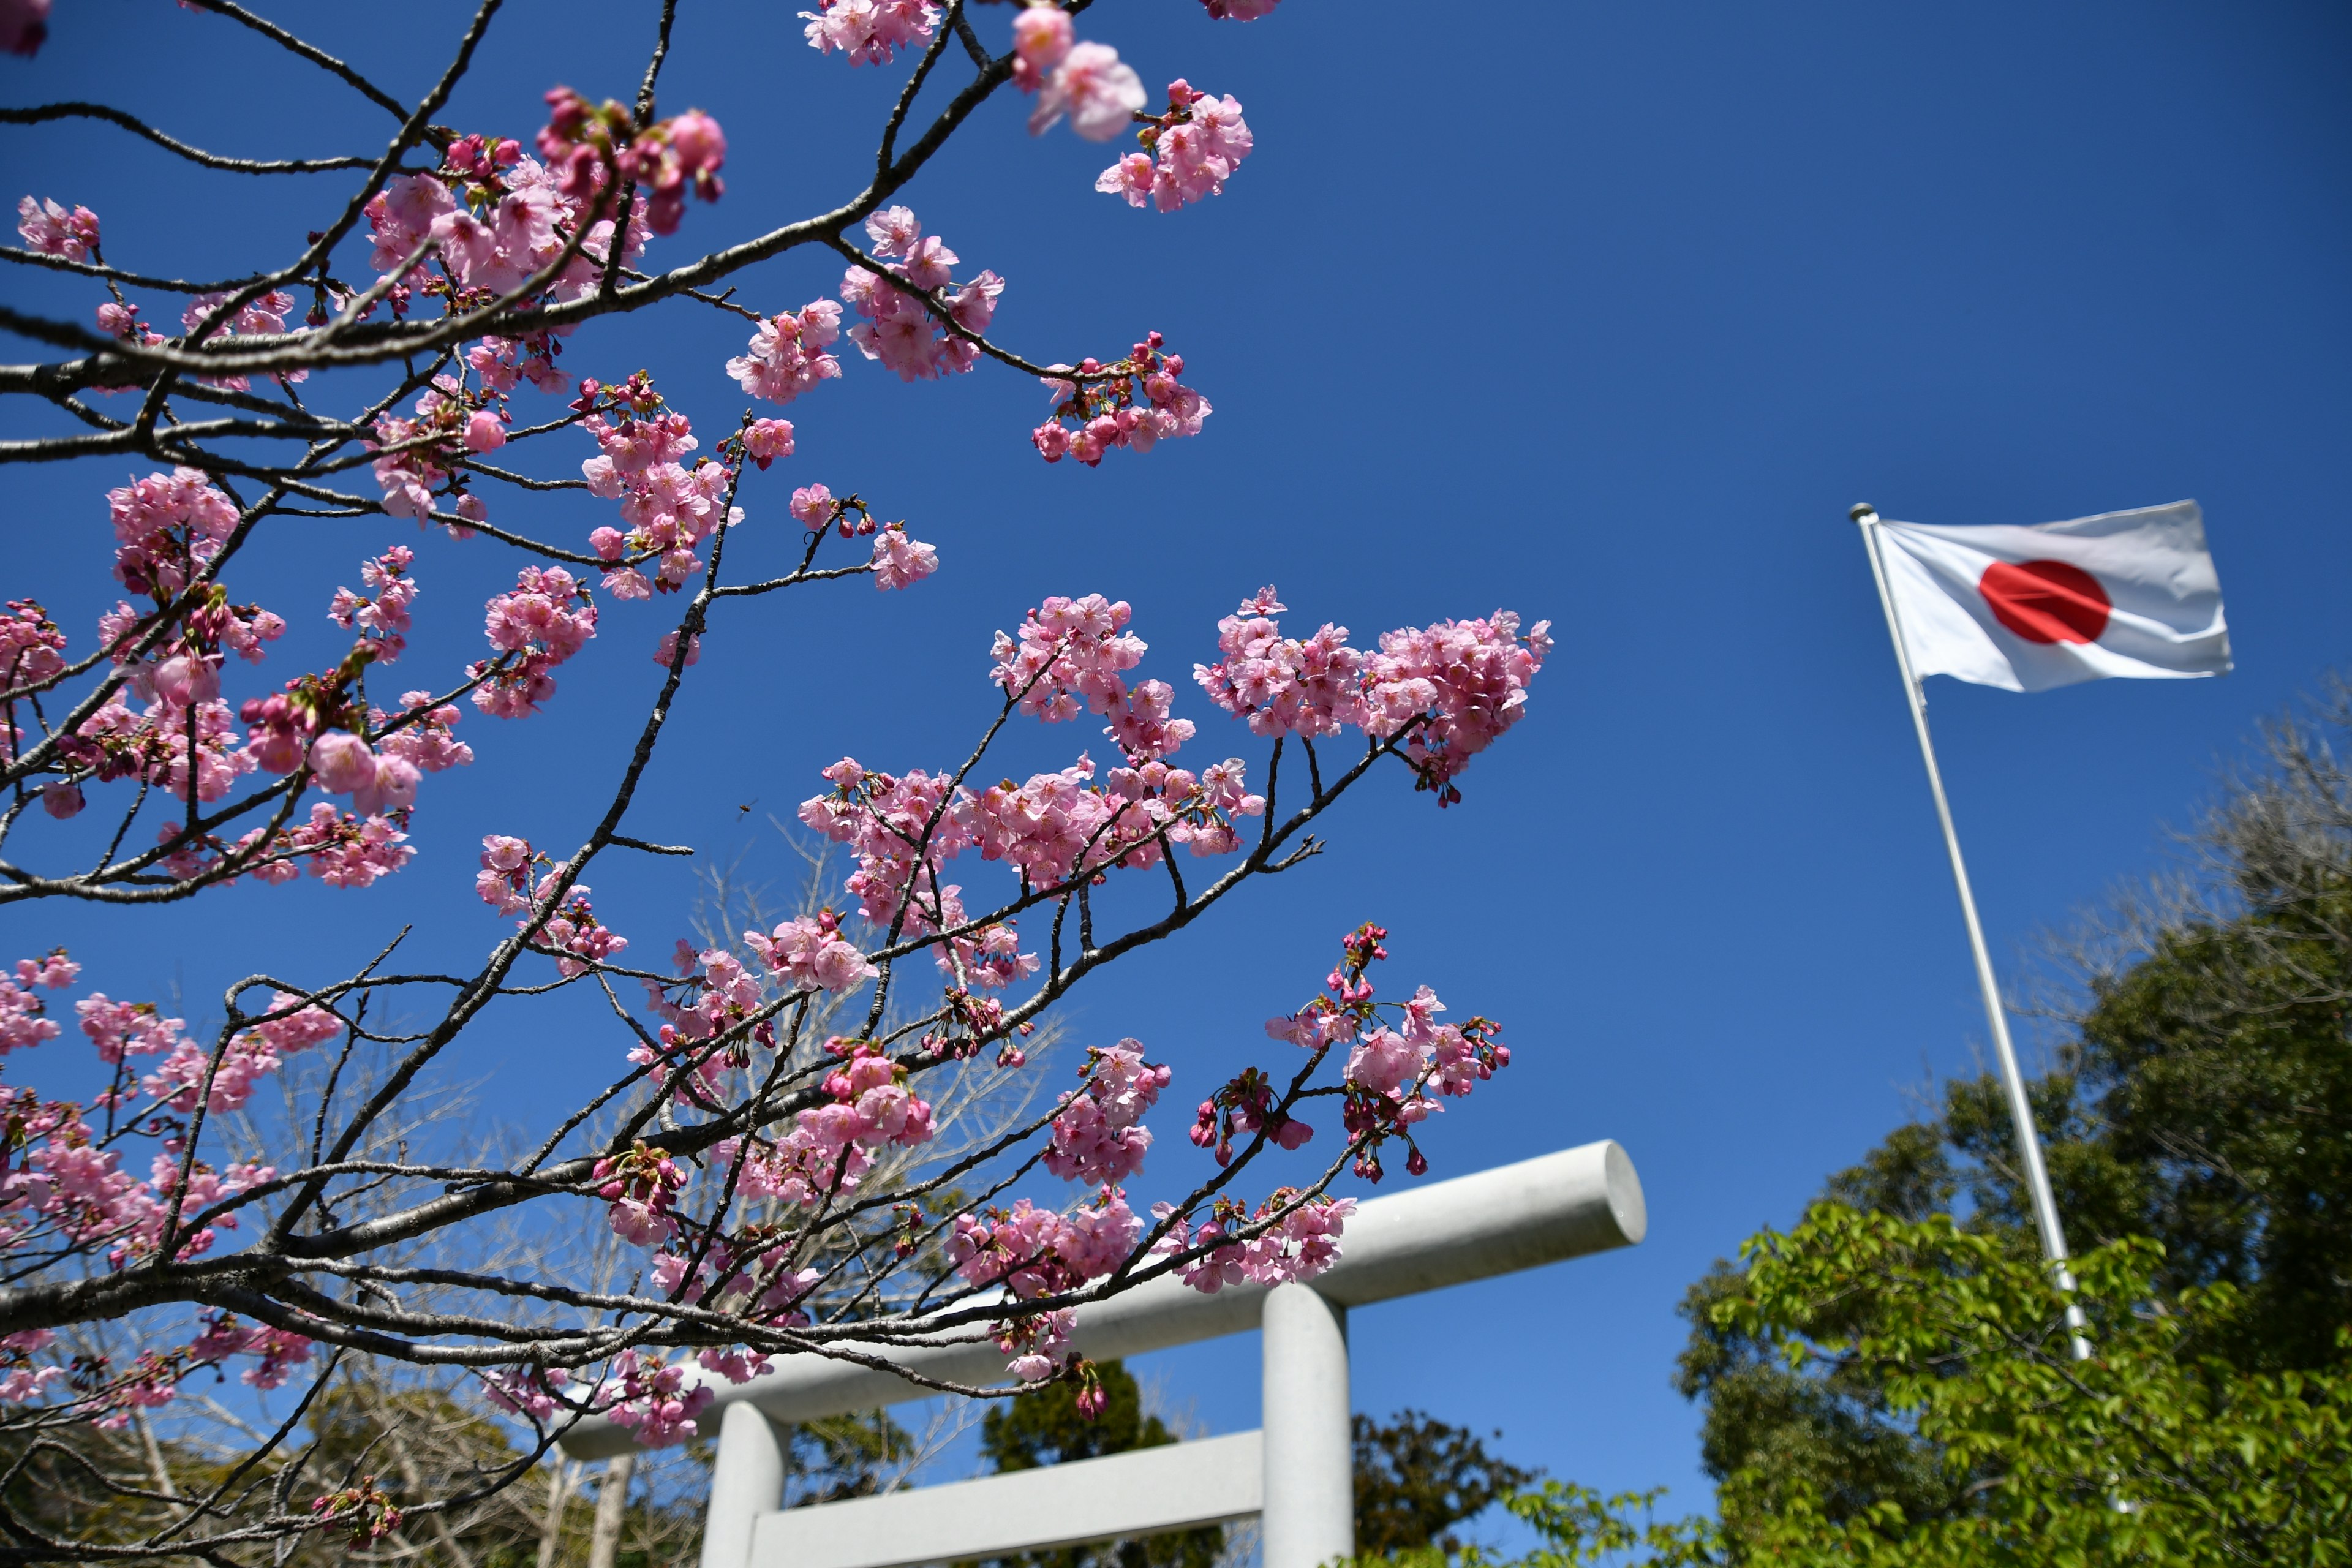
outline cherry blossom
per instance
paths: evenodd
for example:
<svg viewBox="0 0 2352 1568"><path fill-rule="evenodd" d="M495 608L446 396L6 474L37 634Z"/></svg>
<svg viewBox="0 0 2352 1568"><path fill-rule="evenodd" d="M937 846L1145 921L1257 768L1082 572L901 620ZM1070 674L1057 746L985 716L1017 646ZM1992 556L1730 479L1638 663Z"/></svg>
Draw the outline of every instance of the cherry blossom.
<svg viewBox="0 0 2352 1568"><path fill-rule="evenodd" d="M1045 78L1028 121L1031 134L1041 134L1066 115L1075 132L1087 141L1108 141L1125 132L1148 99L1135 69L1120 61L1116 47L1085 41L1071 47Z"/></svg>
<svg viewBox="0 0 2352 1568"><path fill-rule="evenodd" d="M839 919L828 909L813 917L800 917L780 923L771 933L746 932L743 941L772 969L795 985L839 993L879 973L859 949L838 934Z"/></svg>
<svg viewBox="0 0 2352 1568"><path fill-rule="evenodd" d="M82 263L95 258L100 247L100 219L87 207L77 206L68 211L54 200L43 201L28 195L20 199L18 231L32 251ZM5 35L9 18L0 14L0 35ZM11 51L31 53L29 49Z"/></svg>
<svg viewBox="0 0 2352 1568"><path fill-rule="evenodd" d="M557 873L550 872L534 890L531 903L538 908L554 907L543 920L524 919L516 923L539 943L554 950L557 971L567 980L588 973L590 966L614 957L629 946L629 942L599 921L590 898L592 889L575 882L559 905L553 902Z"/></svg>
<svg viewBox="0 0 2352 1568"><path fill-rule="evenodd" d="M934 546L909 538L898 523L881 528L875 535L872 562L877 590L902 589L933 574L938 569L938 556Z"/></svg>
<svg viewBox="0 0 2352 1568"><path fill-rule="evenodd" d="M789 421L772 418L752 420L740 436L745 454L764 472L776 458L791 456L794 449L794 429Z"/></svg>
<svg viewBox="0 0 2352 1568"><path fill-rule="evenodd" d="M736 477L728 464L699 458L690 468L677 461L699 447L685 415L659 411L660 401L646 386L634 395L625 388L613 405L623 413L617 425L593 414L581 426L599 442L601 456L583 461L581 469L593 495L619 500L627 532L606 526L593 531L589 542L602 559L615 563L604 578L603 586L622 599L647 597L654 592L675 592L702 566L695 548L724 521L740 522L742 512L727 502ZM658 556L656 576L649 581L626 561Z"/></svg>
<svg viewBox="0 0 2352 1568"><path fill-rule="evenodd" d="M1308 639L1285 638L1273 616L1286 609L1269 584L1218 624L1218 647L1223 656L1214 665L1194 666L1194 679L1219 707L1247 721L1253 732L1262 735L1298 734L1312 738L1339 734L1345 726L1361 727L1369 719L1359 673L1363 655L1347 645L1348 629L1327 622Z"/></svg>
<svg viewBox="0 0 2352 1568"><path fill-rule="evenodd" d="M486 634L493 648L511 660L475 665L472 673L484 679L472 697L477 707L493 716L514 719L533 713L552 696L556 683L548 672L574 656L595 633L597 612L586 591L564 568L529 566L519 572L516 588L487 602Z"/></svg>
<svg viewBox="0 0 2352 1568"><path fill-rule="evenodd" d="M1014 81L1024 93L1035 92L1045 86L1048 74L1067 56L1074 43L1073 25L1068 15L1050 0L1031 4L1016 14L1013 23Z"/></svg>
<svg viewBox="0 0 2352 1568"><path fill-rule="evenodd" d="M630 1350L620 1352L613 1362L618 1387L604 1391L613 1400L606 1412L613 1420L632 1429L639 1442L649 1447L669 1447L698 1434L696 1417L710 1404L715 1393L707 1384L688 1382L688 1363L665 1364L648 1353Z"/></svg>
<svg viewBox="0 0 2352 1568"><path fill-rule="evenodd" d="M355 630L373 646L377 660L386 662L395 659L406 646L405 633L411 628L409 607L418 591L415 579L402 575L415 557L405 546L393 545L383 554L362 563L362 582L372 593L364 595L339 586L329 607L329 618L347 630Z"/></svg>
<svg viewBox="0 0 2352 1568"><path fill-rule="evenodd" d="M451 96L383 167L352 172L299 268L181 294L183 311L123 294L89 210L26 196L18 229L60 285L87 290L47 341L77 344L50 401L87 424L86 391L138 393L100 445L151 455L108 492L114 579L85 658L34 598L0 614L0 742L28 860L88 839L92 870L19 876L11 895L177 900L242 880L363 889L414 865L424 780L477 761L464 713L535 714L572 660L597 704L562 749L525 748L510 825L541 831L550 789L597 825L557 857L504 832L416 892L480 900L498 913L478 969L386 954L346 979L249 979L228 994L220 1027L93 985L61 949L0 972L0 1240L23 1295L109 1302L138 1351L76 1363L90 1315L0 1337L0 1405L23 1423L125 1426L203 1371L267 1391L313 1378L355 1322L341 1294L284 1296L285 1237L349 1233L364 1205L437 1215L494 1192L572 1210L623 1262L592 1312L552 1292L504 1318L513 1335L476 1372L488 1406L545 1426L602 1411L655 1445L696 1436L717 1380L756 1381L813 1319L889 1343L902 1302L940 1300L1024 1382L1066 1381L1087 1415L1107 1394L1073 1342L1075 1300L1170 1266L1196 1289L1315 1278L1339 1257L1351 1205L1314 1184L1335 1169L1424 1171L1427 1126L1511 1062L1497 1024L1374 982L1387 932L1359 925L1320 989L1267 1026L1269 1057L1204 1088L1170 1184L1198 1198L1143 1210L1150 1116L1175 1073L1130 1038L1089 1050L1056 1101L985 1131L965 1090L1025 1092L1040 1013L1093 969L1318 847L1335 797L1393 756L1447 803L1464 767L1520 720L1550 637L1509 613L1399 628L1360 650L1341 626L1286 637L1270 586L1218 624L1213 663L1154 670L1128 600L1091 591L1004 606L986 659L965 666L982 731L882 769L841 757L798 814L841 855L839 904L679 944L667 967L637 968L604 858L676 853L713 760L649 769L663 724L691 710L805 742L796 693L838 708L883 617L812 652L780 655L762 597L860 574L891 593L940 574L940 549L874 510L825 446L833 422L772 416L842 371L841 337L908 384L1028 359L992 334L1006 289L898 203L948 132L1010 128L971 109L1004 85L1031 96L1030 128L1137 141L1097 185L1163 212L1225 191L1254 144L1239 102L1174 81L1154 113L1135 71L1050 2L1013 9L1009 58L972 66L931 0L802 0L811 47L877 68L925 48L928 89L883 84L899 110L869 195L780 231L848 262L835 297L756 317L734 293L751 259L789 264L772 238L646 263L646 247L724 192L729 133L698 108L667 117L556 86L534 135L439 124L478 94ZM343 1076L344 1045L425 1064L475 1014L558 990L595 1005L617 1135L577 1121L520 1171L444 1171L473 1154L404 1148L380 1117L409 1107ZM1083 465L1202 433L1212 408L1156 331L1119 356L1044 369L1052 405L1034 449ZM703 410L611 363L610 321L690 288L696 310L735 311L750 342L676 383L754 401ZM484 649L439 648L415 548L361 538L371 557L297 558L374 515L445 526L450 571L485 574ZM424 1504L359 1473L271 1516L371 1544ZM366 1328L433 1351L443 1332L389 1271L367 1284ZM262 572L334 589L294 635L245 584ZM605 607L672 592L685 602L616 649L590 649ZM772 664L752 710L706 686L722 648ZM271 1299L232 1315L178 1266L201 1258ZM0 0L0 44L37 45L45 0ZM995 1143L957 1195L913 1170ZM752 478L794 457L821 458L842 489ZM1085 722L1080 744L1044 754L1025 720ZM548 539L535 505L573 509L586 542ZM52 1099L25 1081L57 1064L94 1091ZM1274 0L1203 0L1213 18L1263 17ZM918 441L924 426L863 408L844 415ZM665 670L653 707L635 705L646 648ZM319 644L333 662L257 672ZM278 1165L223 1151L255 1131ZM307 372L354 396L331 412ZM603 751L630 758L607 795Z"/></svg>
<svg viewBox="0 0 2352 1568"><path fill-rule="evenodd" d="M1459 802L1460 793L1451 781L1480 752L1523 717L1528 684L1551 647L1548 622L1538 622L1521 638L1517 615L1499 609L1490 618L1441 622L1426 629L1406 628L1382 635L1379 653L1367 656L1362 664L1367 731L1379 738L1394 735L1420 721L1405 752L1419 775L1419 787L1436 791L1441 805Z"/></svg>
<svg viewBox="0 0 2352 1568"><path fill-rule="evenodd" d="M1082 362L1072 376L1046 376L1044 383L1055 401L1055 416L1031 433L1033 446L1049 464L1066 456L1094 467L1115 447L1148 453L1160 439L1196 436L1213 409L1206 399L1177 380L1185 364L1181 355L1163 353L1163 336L1155 331L1132 347L1128 357L1107 366L1092 357Z"/></svg>
<svg viewBox="0 0 2352 1568"><path fill-rule="evenodd" d="M1043 1162L1050 1173L1066 1180L1097 1185L1117 1184L1139 1172L1151 1142L1150 1133L1139 1123L1171 1079L1171 1068L1144 1062L1139 1044L1129 1038L1111 1047L1088 1049L1084 1089L1065 1094Z"/></svg>
<svg viewBox="0 0 2352 1568"><path fill-rule="evenodd" d="M837 378L841 374L838 359L822 351L840 336L841 305L834 300L816 300L796 312L764 320L752 337L745 353L727 362L726 370L750 395L787 405L824 379ZM788 449L769 456L789 455Z"/></svg>
<svg viewBox="0 0 2352 1568"><path fill-rule="evenodd" d="M983 270L971 282L955 287L951 271L961 259L935 236L924 236L911 210L897 205L868 218L866 227L878 257L903 258L882 263L880 270L860 264L846 270L839 292L861 319L848 329L847 336L868 359L878 360L908 382L971 372L980 356L974 343L944 329L922 295L941 293L949 316L968 332L978 333L989 327L1005 282L992 271ZM893 279L903 279L911 288L900 288Z"/></svg>
<svg viewBox="0 0 2352 1568"><path fill-rule="evenodd" d="M118 546L114 567L115 578L132 592L152 595L161 603L182 593L196 573L212 561L237 525L237 510L200 470L181 467L168 474L153 474L107 493Z"/></svg>
<svg viewBox="0 0 2352 1568"><path fill-rule="evenodd" d="M1124 195L1131 205L1141 206L1149 201L1162 212L1223 193L1223 184L1252 149L1253 138L1242 117L1241 105L1229 95L1220 99L1202 94L1180 79L1169 85L1169 109L1139 134L1149 152L1126 155L1097 178L1097 190Z"/></svg>
<svg viewBox="0 0 2352 1568"><path fill-rule="evenodd" d="M52 679L66 668L62 654L68 639L37 600L8 600L5 614L0 616L0 688L14 689Z"/></svg>
<svg viewBox="0 0 2352 1568"><path fill-rule="evenodd" d="M818 0L820 10L798 14L809 24L804 30L809 44L821 53L845 52L853 66L890 64L898 49L921 47L929 41L940 13L930 0Z"/></svg>

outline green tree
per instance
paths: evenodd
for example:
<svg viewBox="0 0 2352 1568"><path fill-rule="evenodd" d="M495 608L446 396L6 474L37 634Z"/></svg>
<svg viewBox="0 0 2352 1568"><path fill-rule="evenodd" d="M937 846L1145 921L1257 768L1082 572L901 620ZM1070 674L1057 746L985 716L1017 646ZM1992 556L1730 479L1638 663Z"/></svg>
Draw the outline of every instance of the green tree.
<svg viewBox="0 0 2352 1568"><path fill-rule="evenodd" d="M2336 1330L2352 1321L2352 689L2336 681L2308 720L2281 722L2194 834L2195 863L2153 893L2119 902L2055 1069L2030 1086L2062 1212L2075 1247L2151 1239L2151 1289L2163 1295L2224 1284L2233 1289L2231 1311L2206 1322L2204 1350L2247 1372L2291 1372L2335 1365ZM1720 1262L1685 1299L1692 1335L1677 1364L1676 1385L1706 1405L1701 1462L1724 1489L1718 1506L1731 1541L1753 1542L1801 1496L1835 1522L1895 1511L1914 1523L1964 1515L1986 1476L1948 1463L1941 1446L1891 1403L1891 1389L1863 1363L1790 1359L1780 1343L1718 1310L1748 1289L1742 1270ZM1825 1197L1854 1209L1910 1223L1943 1214L2027 1265L2036 1254L2006 1102L1990 1075L1948 1083L1938 1113L1901 1128L1826 1185ZM1822 1331L1868 1334L1874 1299L1860 1290L1843 1295Z"/></svg>
<svg viewBox="0 0 2352 1568"><path fill-rule="evenodd" d="M1360 1414L1352 1421L1356 1539L1359 1553L1373 1557L1433 1546L1441 1553L1456 1553L1465 1548L1452 1527L1476 1516L1500 1499L1534 1480L1537 1474L1488 1454L1484 1440L1467 1429L1440 1422L1417 1410L1405 1409L1382 1426Z"/></svg>
<svg viewBox="0 0 2352 1568"><path fill-rule="evenodd" d="M1825 1363L1877 1391L1887 1410L1912 1426L1958 1490L1952 1507L1921 1519L1885 1498L1837 1511L1811 1476L1788 1474L1764 1455L1727 1474L1720 1490L1724 1521L1635 1521L1656 1493L1608 1499L1557 1482L1507 1503L1545 1539L1540 1550L1504 1565L1473 1551L1462 1568L1563 1568L1613 1560L1659 1568L1764 1562L1793 1568L2000 1568L2043 1564L2181 1568L2290 1563L2325 1568L2352 1563L2352 1334L2340 1333L2328 1363L2310 1370L2247 1371L2223 1352L2242 1335L2251 1299L2228 1282L2161 1292L2162 1250L2144 1237L2105 1244L2078 1258L2076 1301L2088 1314L2095 1357L2073 1359L2061 1297L2045 1268L1993 1232L1967 1230L1944 1215L1917 1222L1824 1203L1787 1236L1766 1232L1749 1243L1744 1282L1710 1309L1713 1319L1773 1348L1791 1366Z"/></svg>

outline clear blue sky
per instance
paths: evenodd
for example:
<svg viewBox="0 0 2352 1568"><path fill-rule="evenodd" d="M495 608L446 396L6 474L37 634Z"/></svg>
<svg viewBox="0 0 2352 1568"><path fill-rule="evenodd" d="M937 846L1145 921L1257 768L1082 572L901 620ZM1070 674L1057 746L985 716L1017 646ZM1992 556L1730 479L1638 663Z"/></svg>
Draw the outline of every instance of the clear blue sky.
<svg viewBox="0 0 2352 1568"><path fill-rule="evenodd" d="M1078 997L1079 1039L1137 1036L1180 1068L1179 1102L1264 1048L1259 1021L1303 1000L1353 921L1390 925L1393 978L1507 1021L1518 1055L1503 1082L1445 1117L1429 1142L1439 1176L1609 1135L1639 1163L1653 1223L1641 1249L1358 1315L1358 1405L1503 1428L1512 1456L1609 1489L1665 1483L1698 1505L1693 1412L1667 1386L1682 1288L1907 1114L1906 1089L1969 1066L1984 1033L1955 906L1849 502L1933 523L2033 522L2193 496L2205 506L2240 666L2226 680L2094 684L2029 698L1935 682L1932 714L1995 946L2014 975L2032 934L2147 870L2252 727L2352 652L2345 473L2349 22L2327 5L1412 6L1291 0L1268 22L1212 25L1189 0L1111 0L1083 22L1158 83L1176 75L1244 100L1258 147L1222 200L1171 216L1134 212L1088 189L1104 154L1062 132L1032 142L1012 102L995 104L908 199L965 259L1007 277L999 335L1040 360L1115 353L1144 329L1165 331L1217 409L1203 437L1088 470L1039 465L1023 440L1044 401L1009 373L905 389L863 361L793 409L802 454L751 487L748 504L778 521L790 484L856 488L941 548L940 577L888 600L856 584L720 626L658 784L683 840L789 868L735 808L786 812L845 750L877 766L937 765L984 719L987 635L1045 593L1100 590L1132 600L1155 673L1179 682L1239 596L1272 580L1300 617L1379 630L1506 605L1554 621L1560 642L1524 725L1465 776L1465 804L1442 815L1394 777L1340 816L1323 861ZM52 906L5 917L8 954L68 940L110 994L206 995L256 967L324 976L409 918L421 952L469 953L499 928L464 892L482 831L563 842L615 760L612 719L650 693L653 616L619 605L544 720L464 725L483 763L425 788L415 868L372 895L260 888L130 919L133 940L101 958L92 916ZM815 58L780 6L686 3L663 101L714 111L732 138L726 201L695 210L659 259L815 210L853 189L891 78ZM0 61L7 100L115 96L178 133L239 153L365 151L379 125L215 18L64 0L39 62ZM11 131L9 186L96 206L118 263L201 271L281 255L324 206L286 184L203 183L106 127ZM451 121L528 137L549 83L625 95L654 7L517 0ZM39 594L85 642L104 601L108 467L4 471L7 595ZM742 398L719 372L740 323L677 313L578 336L565 366L611 376L645 363L698 420L731 423ZM610 1038L517 1016L467 1063L503 1110L552 1109L617 1059ZM396 532L380 521L323 524L259 584L298 626L280 674L331 656L324 594ZM501 562L435 538L422 545L419 647L468 635ZM1255 1345L1237 1341L1161 1360L1216 1429L1255 1421ZM598 876L600 902L647 952L666 950L688 889L675 867ZM407 6L385 79L414 92L457 12L439 0ZM744 297L769 310L830 294L839 268L805 257L753 274ZM288 21L364 57L356 6L294 5ZM609 509L564 496L531 513L541 534L583 536ZM1073 728L1024 736L1021 765L1058 765L1089 737ZM10 297L87 310L89 289L13 276ZM1188 1164L1181 1103L1157 1120L1169 1181ZM1188 695L1209 749L1255 752Z"/></svg>

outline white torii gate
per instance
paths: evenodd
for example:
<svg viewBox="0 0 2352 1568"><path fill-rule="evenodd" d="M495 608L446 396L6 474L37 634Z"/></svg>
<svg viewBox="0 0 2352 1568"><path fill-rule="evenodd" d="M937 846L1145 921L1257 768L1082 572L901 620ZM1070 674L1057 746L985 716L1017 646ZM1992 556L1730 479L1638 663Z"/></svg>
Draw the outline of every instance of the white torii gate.
<svg viewBox="0 0 2352 1568"><path fill-rule="evenodd" d="M887 1372L812 1353L781 1359L775 1371L743 1385L719 1384L709 1411L721 1414L700 1568L886 1568L988 1557L1262 1517L1262 1568L1312 1568L1354 1553L1350 1407L1346 1330L1347 1309L1638 1243L1646 1232L1646 1208L1633 1163L1616 1142L1605 1141L1365 1202L1346 1224L1341 1259L1312 1283L1230 1287L1205 1296L1168 1275L1078 1310L1073 1345L1093 1360L1111 1359L1263 1328L1263 1429L866 1499L784 1510L785 1442L776 1426L925 1398L933 1392ZM894 1363L943 1380L981 1385L1003 1380L1003 1352L986 1342L884 1351ZM571 1458L604 1458L636 1448L633 1432L604 1417L579 1422L561 1442Z"/></svg>

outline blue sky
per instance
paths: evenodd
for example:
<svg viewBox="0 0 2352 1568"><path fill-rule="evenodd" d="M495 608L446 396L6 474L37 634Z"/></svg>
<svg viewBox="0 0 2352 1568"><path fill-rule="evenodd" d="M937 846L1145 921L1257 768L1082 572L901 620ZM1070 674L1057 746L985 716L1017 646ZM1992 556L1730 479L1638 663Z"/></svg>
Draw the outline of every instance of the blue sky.
<svg viewBox="0 0 2352 1568"><path fill-rule="evenodd" d="M1062 132L1031 142L1012 102L993 104L905 200L973 267L1007 278L997 335L1039 360L1110 353L1159 328L1217 408L1202 437L1089 470L1040 465L1024 439L1044 400L1009 372L905 388L864 362L793 408L801 454L747 488L752 515L777 518L793 484L855 488L941 550L940 576L888 599L856 583L722 624L656 784L667 837L791 873L765 829L843 752L896 769L958 755L987 716L986 642L1045 593L1099 590L1133 601L1152 673L1180 684L1236 600L1270 580L1302 619L1380 630L1511 606L1559 636L1525 723L1466 774L1463 806L1441 814L1393 775L1341 813L1324 859L1081 993L1070 1016L1082 1041L1136 1036L1179 1068L1178 1102L1265 1050L1259 1022L1304 1000L1356 921L1391 926L1391 978L1506 1021L1517 1058L1496 1089L1449 1112L1428 1142L1438 1176L1614 1136L1643 1171L1653 1229L1641 1249L1357 1315L1357 1402L1504 1430L1511 1456L1607 1489L1666 1484L1697 1506L1693 1412L1667 1386L1683 1287L1908 1114L1907 1091L1971 1065L1984 1037L1962 932L1849 503L1931 523L2033 522L2193 496L2204 505L2239 663L2221 681L2097 683L2028 698L1934 682L1931 714L1996 952L2014 977L2034 934L2149 869L2252 726L2345 658L2347 165L2347 21L2324 5L1415 6L1290 0L1267 22L1212 25L1189 0L1111 0L1083 21L1157 84L1177 75L1244 101L1258 147L1223 198L1171 216L1136 212L1088 188L1106 155ZM483 831L564 842L654 683L655 615L625 605L528 728L468 719L477 767L427 784L414 868L373 893L254 889L121 921L52 906L0 916L10 953L68 941L110 995L205 995L255 968L322 977L413 919L421 954L476 952L499 927L465 889ZM687 3L663 103L713 111L731 137L726 200L693 210L663 260L818 209L852 190L895 77L815 58L778 7ZM215 19L146 7L131 85L104 45L129 8L64 0L39 62L0 61L9 100L109 96L225 152L357 152L381 143L377 122ZM99 209L117 263L199 272L278 256L328 208L323 184L201 182L108 128L13 131L14 185ZM654 8L517 0L449 121L528 137L547 84L625 95ZM121 465L5 470L6 593L42 596L83 645L110 590L102 492ZM719 367L745 334L732 318L679 313L581 332L565 368L612 377L645 364L698 421L724 427L743 402ZM397 532L381 521L325 523L257 565L256 590L295 621L279 675L332 656L324 595ZM519 1115L606 1077L620 1048L603 1036L517 1015L465 1064ZM379 45L346 6L286 6L285 19L415 92L458 13L432 0ZM470 645L481 599L509 562L436 538L421 543L418 649ZM1255 1347L1233 1342L1158 1359L1173 1393L1219 1431L1255 1421ZM649 953L666 950L690 891L680 868L600 874L599 905ZM750 274L743 298L770 310L831 294L838 268L802 257ZM570 495L504 514L546 537L583 537L607 506ZM1076 726L1020 735L1014 766L1060 765L1094 736ZM86 312L81 285L16 276L10 299ZM1260 752L1192 696L1202 754ZM1192 1168L1179 1102L1156 1120L1169 1183Z"/></svg>

